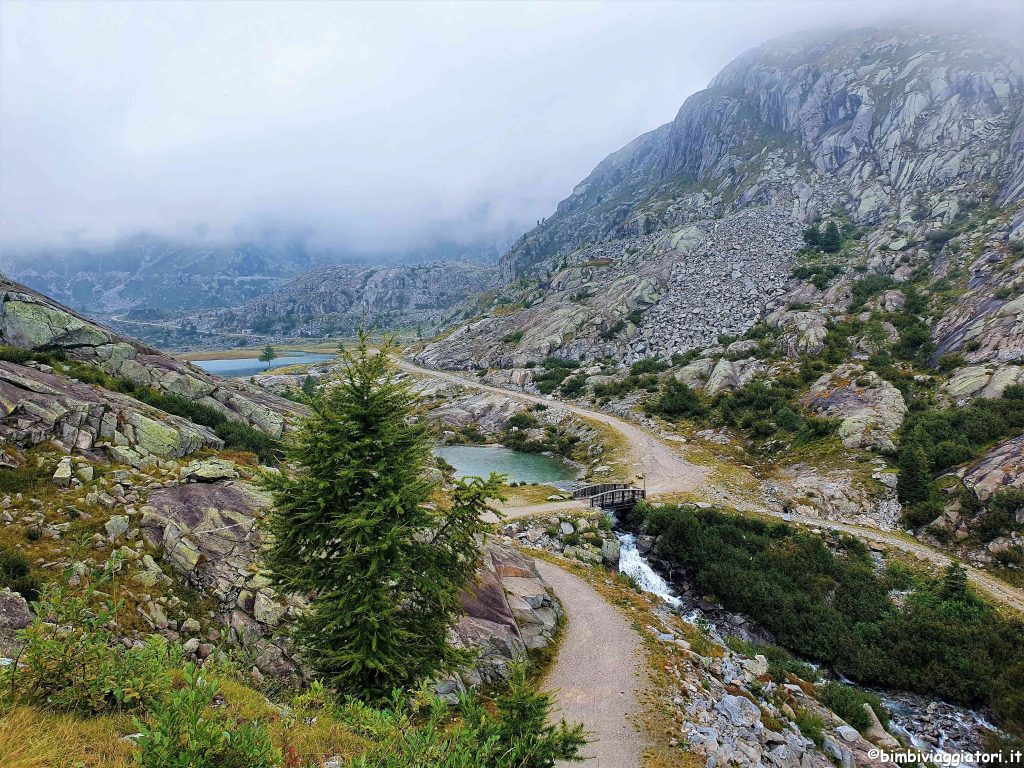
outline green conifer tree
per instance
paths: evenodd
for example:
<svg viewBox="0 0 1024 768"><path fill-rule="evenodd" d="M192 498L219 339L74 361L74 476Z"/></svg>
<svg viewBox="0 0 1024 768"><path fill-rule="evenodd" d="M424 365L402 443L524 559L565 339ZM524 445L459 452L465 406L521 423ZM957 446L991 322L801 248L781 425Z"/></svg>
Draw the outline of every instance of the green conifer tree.
<svg viewBox="0 0 1024 768"><path fill-rule="evenodd" d="M430 505L437 489L427 474L433 463L427 427L412 418L416 397L391 360L394 341L387 338L375 354L366 331L361 329L354 349L342 353L344 369L339 381L321 395L287 453L294 470L268 479L274 500L267 559L275 584L285 592L310 598L310 606L296 622L293 635L305 660L338 692L372 702L466 660L447 642L447 632L459 610L458 596L472 581L481 559L480 542L486 527L480 520L490 498L500 497L502 477L458 483L449 504Z"/></svg>
<svg viewBox="0 0 1024 768"><path fill-rule="evenodd" d="M803 230L803 239L805 244L813 248L819 247L821 240L821 234L819 224L815 222Z"/></svg>
<svg viewBox="0 0 1024 768"><path fill-rule="evenodd" d="M841 235L838 226L834 221L829 221L821 232L820 242L820 246L822 250L828 253L834 253L840 250L842 243Z"/></svg>
<svg viewBox="0 0 1024 768"><path fill-rule="evenodd" d="M958 563L950 563L946 568L942 584L941 595L944 600L963 601L967 599L969 595L968 590L968 583L967 572Z"/></svg>
<svg viewBox="0 0 1024 768"><path fill-rule="evenodd" d="M268 344L265 347L258 358L261 362L265 362L269 368L271 362L278 357L277 353L272 346Z"/></svg>
<svg viewBox="0 0 1024 768"><path fill-rule="evenodd" d="M898 462L899 473L897 483L897 494L901 504L910 505L925 501L929 498L931 481L926 454L919 444L911 443L903 447L899 455Z"/></svg>

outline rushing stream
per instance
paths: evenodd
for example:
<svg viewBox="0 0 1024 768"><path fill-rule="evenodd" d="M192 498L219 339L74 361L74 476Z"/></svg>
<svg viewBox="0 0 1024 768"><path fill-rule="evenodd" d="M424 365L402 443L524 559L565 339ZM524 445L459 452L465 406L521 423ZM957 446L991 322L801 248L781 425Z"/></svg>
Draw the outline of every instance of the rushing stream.
<svg viewBox="0 0 1024 768"><path fill-rule="evenodd" d="M979 713L965 708L913 694L874 690L890 712L890 730L918 749L938 753L971 752L980 749L979 736L983 730L994 730L994 726ZM638 551L634 534L620 531L616 533L621 548L619 570L632 578L643 591L656 595L691 623L710 628L719 641L735 632L734 626L704 611L697 605L691 605L675 593L671 586Z"/></svg>

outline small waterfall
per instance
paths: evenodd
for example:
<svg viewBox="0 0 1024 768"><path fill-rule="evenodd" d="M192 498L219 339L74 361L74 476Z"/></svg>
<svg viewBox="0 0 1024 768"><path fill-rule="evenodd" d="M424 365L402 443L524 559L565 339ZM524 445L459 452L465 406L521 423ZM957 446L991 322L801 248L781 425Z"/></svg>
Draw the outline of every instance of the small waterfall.
<svg viewBox="0 0 1024 768"><path fill-rule="evenodd" d="M674 608L680 608L681 602L669 585L648 563L640 554L637 548L634 534L617 532L616 534L620 544L620 553L619 568L620 572L632 578L643 591L656 595Z"/></svg>

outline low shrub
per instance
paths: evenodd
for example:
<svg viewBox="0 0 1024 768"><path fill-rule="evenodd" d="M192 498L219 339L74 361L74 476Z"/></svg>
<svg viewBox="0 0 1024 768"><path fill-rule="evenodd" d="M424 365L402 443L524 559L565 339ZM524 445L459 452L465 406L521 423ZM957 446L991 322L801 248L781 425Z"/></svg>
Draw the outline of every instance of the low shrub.
<svg viewBox="0 0 1024 768"><path fill-rule="evenodd" d="M643 374L660 373L668 369L669 364L656 358L646 358L637 361L632 364L630 368L630 374L637 376Z"/></svg>
<svg viewBox="0 0 1024 768"><path fill-rule="evenodd" d="M0 545L0 588L6 587L18 593L27 600L32 601L38 598L41 586L39 580L32 574L29 560L24 554Z"/></svg>
<svg viewBox="0 0 1024 768"><path fill-rule="evenodd" d="M207 676L193 665L186 665L182 673L182 685L161 701L154 701L150 706L148 719L134 721L138 732L139 764L144 768L278 768L282 762L281 755L272 743L266 723L256 720L243 722L221 709L211 706L219 692L219 681Z"/></svg>
<svg viewBox="0 0 1024 768"><path fill-rule="evenodd" d="M858 689L832 681L829 681L817 687L819 700L849 724L862 733L867 731L872 725L872 720L864 708L865 704L869 705L884 727L888 724L889 717L888 712L879 697L866 691Z"/></svg>
<svg viewBox="0 0 1024 768"><path fill-rule="evenodd" d="M8 668L9 685L18 701L83 714L135 709L149 705L169 690L173 682L168 668L181 660L181 647L169 645L161 636L152 636L144 646L127 649L118 642L110 628L119 607L105 592L112 580L115 564L112 560L100 571L81 577L82 585L69 587L70 572L63 581L45 586L36 604L33 622L17 634L21 646L16 662Z"/></svg>

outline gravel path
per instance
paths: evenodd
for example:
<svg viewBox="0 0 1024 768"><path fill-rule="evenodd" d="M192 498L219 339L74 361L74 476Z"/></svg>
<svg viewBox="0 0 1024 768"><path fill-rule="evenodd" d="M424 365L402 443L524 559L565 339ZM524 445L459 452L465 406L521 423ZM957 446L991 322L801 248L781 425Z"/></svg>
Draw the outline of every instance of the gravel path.
<svg viewBox="0 0 1024 768"><path fill-rule="evenodd" d="M545 682L546 689L556 692L557 715L571 723L582 722L592 740L582 752L587 759L581 764L590 768L639 768L644 743L628 716L637 713L637 689L644 676L641 641L637 633L625 620L622 615L582 579L544 561L537 561L538 570L554 591L566 612L567 621L558 656Z"/></svg>

